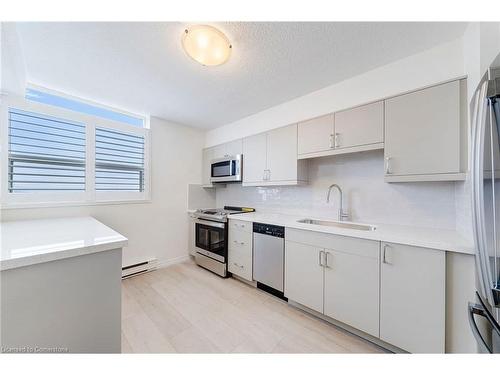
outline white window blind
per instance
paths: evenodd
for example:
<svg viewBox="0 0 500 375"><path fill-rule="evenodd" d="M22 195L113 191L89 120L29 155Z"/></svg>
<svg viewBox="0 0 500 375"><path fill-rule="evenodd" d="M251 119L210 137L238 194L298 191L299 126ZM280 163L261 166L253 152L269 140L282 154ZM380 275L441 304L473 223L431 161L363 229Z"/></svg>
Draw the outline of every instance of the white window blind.
<svg viewBox="0 0 500 375"><path fill-rule="evenodd" d="M144 192L144 137L139 135L132 134L122 131L96 127L95 138L95 183L96 191L119 191Z"/></svg>
<svg viewBox="0 0 500 375"><path fill-rule="evenodd" d="M37 113L10 108L8 112L9 135L8 174L8 192L13 193L55 191L85 191L85 163L86 159L85 146L86 142L85 125L81 123Z"/></svg>

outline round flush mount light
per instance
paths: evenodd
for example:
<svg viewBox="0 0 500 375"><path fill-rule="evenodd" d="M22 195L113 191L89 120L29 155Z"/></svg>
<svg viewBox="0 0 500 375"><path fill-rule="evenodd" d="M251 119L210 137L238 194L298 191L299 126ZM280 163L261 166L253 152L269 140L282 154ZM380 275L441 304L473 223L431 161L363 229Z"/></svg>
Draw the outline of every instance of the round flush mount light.
<svg viewBox="0 0 500 375"><path fill-rule="evenodd" d="M208 66L215 66L220 65L226 62L230 56L232 47L227 37L220 31L212 26L204 25L196 25L184 30L182 38L182 44L184 49L188 56L203 65Z"/></svg>

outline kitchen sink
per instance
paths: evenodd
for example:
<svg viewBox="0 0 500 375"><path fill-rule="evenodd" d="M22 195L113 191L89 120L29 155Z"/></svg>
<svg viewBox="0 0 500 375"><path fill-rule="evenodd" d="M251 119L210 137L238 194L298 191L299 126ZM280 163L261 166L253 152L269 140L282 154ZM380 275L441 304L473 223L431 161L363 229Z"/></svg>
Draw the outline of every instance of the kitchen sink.
<svg viewBox="0 0 500 375"><path fill-rule="evenodd" d="M346 222L334 221L322 220L318 220L306 218L307 219L303 219L296 221L299 223L310 224L315 225L335 227L339 228L359 230L366 231L372 231L376 230L376 226L365 224L361 224Z"/></svg>

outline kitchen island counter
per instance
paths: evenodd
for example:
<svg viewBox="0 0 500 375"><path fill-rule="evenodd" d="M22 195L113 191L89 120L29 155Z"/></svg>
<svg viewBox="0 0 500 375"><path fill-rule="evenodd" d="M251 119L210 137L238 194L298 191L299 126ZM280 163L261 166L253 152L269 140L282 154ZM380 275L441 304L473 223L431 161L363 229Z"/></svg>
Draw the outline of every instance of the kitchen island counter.
<svg viewBox="0 0 500 375"><path fill-rule="evenodd" d="M87 216L83 217L75 217L4 222L0 222L0 270L5 270L57 260L88 254L124 247L128 243L128 239L92 217Z"/></svg>

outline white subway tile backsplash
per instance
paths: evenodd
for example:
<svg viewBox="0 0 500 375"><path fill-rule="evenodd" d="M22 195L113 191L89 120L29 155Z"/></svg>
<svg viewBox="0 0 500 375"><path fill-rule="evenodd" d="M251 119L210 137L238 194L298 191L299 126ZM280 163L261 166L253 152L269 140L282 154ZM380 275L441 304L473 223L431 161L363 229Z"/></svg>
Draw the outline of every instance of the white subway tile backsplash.
<svg viewBox="0 0 500 375"><path fill-rule="evenodd" d="M452 182L386 183L383 179L383 150L347 155L339 155L309 160L309 184L304 186L260 187L243 187L238 184L228 184L226 188L217 189L216 194L217 206L230 205L249 206L261 211L276 211L284 213L310 215L335 218L338 207L338 193L333 190L330 204L325 203L328 186L333 183L340 185L344 193L344 207L355 221L434 227L446 229L455 229L458 224L457 209L464 210L464 218L460 218L465 231L467 213L463 203L456 203L456 193L463 202L465 193Z"/></svg>

